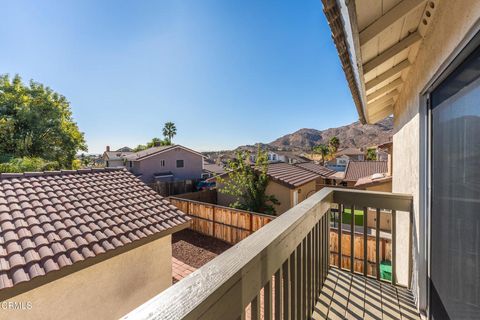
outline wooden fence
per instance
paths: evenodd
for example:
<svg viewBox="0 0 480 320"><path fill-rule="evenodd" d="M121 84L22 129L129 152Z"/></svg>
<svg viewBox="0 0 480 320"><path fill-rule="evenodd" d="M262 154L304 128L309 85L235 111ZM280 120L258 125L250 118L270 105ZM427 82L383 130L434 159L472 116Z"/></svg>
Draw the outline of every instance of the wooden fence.
<svg viewBox="0 0 480 320"><path fill-rule="evenodd" d="M275 217L273 216L225 207L176 197L170 197L171 203L193 218L190 229L216 238L232 244L236 244L250 235L274 219Z"/></svg>
<svg viewBox="0 0 480 320"><path fill-rule="evenodd" d="M354 235L354 266L353 268L355 272L363 273L364 263L364 246L363 233L355 232ZM367 275L376 276L376 237L373 235L367 235ZM342 231L342 268L351 269L351 241L351 232L344 229ZM331 227L330 232L330 264L333 265L338 266L338 229ZM384 238L379 238L380 262L386 260L392 261L392 244L390 239Z"/></svg>
<svg viewBox="0 0 480 320"><path fill-rule="evenodd" d="M185 193L189 193L195 191L195 185L201 180L183 180L181 181L158 181L148 184L152 189L162 196L166 197Z"/></svg>
<svg viewBox="0 0 480 320"><path fill-rule="evenodd" d="M216 188L211 190L205 190L193 192L182 194L175 195L176 199L177 198L188 200L191 200L206 203L213 204L217 204L217 192Z"/></svg>

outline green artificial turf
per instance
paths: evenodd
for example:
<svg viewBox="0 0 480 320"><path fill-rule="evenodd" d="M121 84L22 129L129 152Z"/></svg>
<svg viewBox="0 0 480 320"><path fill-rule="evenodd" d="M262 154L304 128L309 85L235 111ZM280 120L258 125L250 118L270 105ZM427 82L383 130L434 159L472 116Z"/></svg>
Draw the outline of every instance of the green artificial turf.
<svg viewBox="0 0 480 320"><path fill-rule="evenodd" d="M363 210L354 210L355 220L355 225L359 226L363 226ZM350 224L351 222L351 209L347 208L345 208L343 213L342 220L343 224Z"/></svg>

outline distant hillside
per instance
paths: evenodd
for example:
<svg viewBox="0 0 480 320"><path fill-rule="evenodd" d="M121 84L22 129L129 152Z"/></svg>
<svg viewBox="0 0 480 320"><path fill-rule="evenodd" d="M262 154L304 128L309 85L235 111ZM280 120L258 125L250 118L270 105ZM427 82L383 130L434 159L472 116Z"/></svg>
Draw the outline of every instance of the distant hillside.
<svg viewBox="0 0 480 320"><path fill-rule="evenodd" d="M322 143L327 144L329 139L334 136L338 137L341 143L340 148L351 147L359 148L377 145L387 141L392 137L393 123L393 118L389 117L374 125L362 125L359 121L345 126L323 130L309 129L305 128L279 138L269 144L272 148L290 150L309 150L314 146Z"/></svg>

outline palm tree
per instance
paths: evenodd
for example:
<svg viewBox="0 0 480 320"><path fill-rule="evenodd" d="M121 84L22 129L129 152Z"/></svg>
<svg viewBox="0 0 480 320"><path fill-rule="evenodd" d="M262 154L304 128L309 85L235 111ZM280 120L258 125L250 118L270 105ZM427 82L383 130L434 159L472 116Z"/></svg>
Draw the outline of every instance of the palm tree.
<svg viewBox="0 0 480 320"><path fill-rule="evenodd" d="M174 123L172 122L166 122L163 129L163 134L169 145L170 144L171 144L173 138L176 134L176 127Z"/></svg>
<svg viewBox="0 0 480 320"><path fill-rule="evenodd" d="M331 138L330 138L329 142L329 146L331 154L334 155L337 151L339 147L340 143L339 138L335 136Z"/></svg>
<svg viewBox="0 0 480 320"><path fill-rule="evenodd" d="M319 145L314 147L314 152L321 155L322 159L322 165L324 165L326 156L329 154L329 149L326 145L322 144Z"/></svg>

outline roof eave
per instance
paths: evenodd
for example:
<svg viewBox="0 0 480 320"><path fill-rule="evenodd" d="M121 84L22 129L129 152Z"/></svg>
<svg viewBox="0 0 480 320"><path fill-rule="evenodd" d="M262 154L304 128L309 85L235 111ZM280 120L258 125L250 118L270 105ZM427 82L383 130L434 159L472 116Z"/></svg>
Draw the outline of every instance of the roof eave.
<svg viewBox="0 0 480 320"><path fill-rule="evenodd" d="M336 46L341 63L356 107L360 122L363 124L370 123L366 116L366 107L365 85L363 79L360 75L363 74L362 69L361 57L356 54L359 50L359 42L355 10L355 1L349 1L348 6L340 0L322 0L324 7L324 12L332 32L332 38Z"/></svg>

